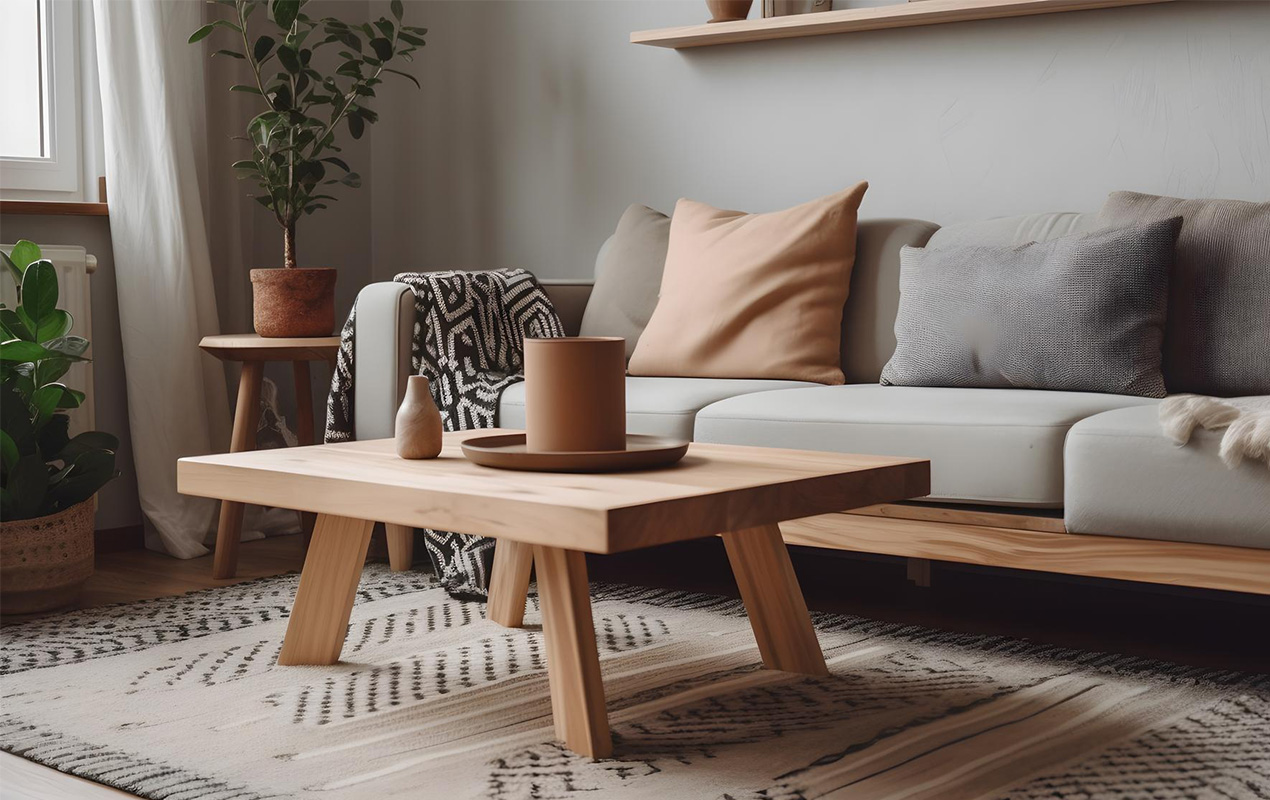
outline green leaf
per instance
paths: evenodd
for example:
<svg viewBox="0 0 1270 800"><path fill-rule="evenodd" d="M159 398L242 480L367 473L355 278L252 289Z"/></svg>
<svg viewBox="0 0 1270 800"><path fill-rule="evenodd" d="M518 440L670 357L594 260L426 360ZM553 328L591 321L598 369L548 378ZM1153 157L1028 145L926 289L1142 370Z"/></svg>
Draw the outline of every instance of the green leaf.
<svg viewBox="0 0 1270 800"><path fill-rule="evenodd" d="M48 486L49 470L41 455L37 453L20 457L10 471L7 488L12 504L12 519L22 519L37 516L44 501Z"/></svg>
<svg viewBox="0 0 1270 800"><path fill-rule="evenodd" d="M236 51L225 49L219 49L212 53L212 57L220 55L231 57L237 59L245 60L245 56L241 53Z"/></svg>
<svg viewBox="0 0 1270 800"><path fill-rule="evenodd" d="M0 310L0 323L7 332L5 338L15 338L30 342L34 342L36 338L35 334L26 324L18 312L8 308Z"/></svg>
<svg viewBox="0 0 1270 800"><path fill-rule="evenodd" d="M18 241L13 247L11 252L10 257L20 272L24 272L30 264L40 259L41 255L41 251L39 247L31 241L23 239Z"/></svg>
<svg viewBox="0 0 1270 800"><path fill-rule="evenodd" d="M273 49L275 42L273 38L267 35L262 35L256 41L253 46L253 57L258 62L263 61Z"/></svg>
<svg viewBox="0 0 1270 800"><path fill-rule="evenodd" d="M115 468L115 453L108 450L90 450L84 452L75 458L64 479L60 480L52 490L59 506L65 508L88 499L108 482L119 474Z"/></svg>
<svg viewBox="0 0 1270 800"><path fill-rule="evenodd" d="M44 347L53 354L57 354L75 361L89 360L83 357L90 344L88 340L82 337L72 335L60 337L44 343Z"/></svg>
<svg viewBox="0 0 1270 800"><path fill-rule="evenodd" d="M42 385L54 382L66 374L73 362L69 359L57 356L43 358L37 363L34 376L35 384Z"/></svg>
<svg viewBox="0 0 1270 800"><path fill-rule="evenodd" d="M423 46L426 42L421 38L412 34L407 33L403 31L404 32L399 33L399 39L413 45L419 46Z"/></svg>
<svg viewBox="0 0 1270 800"><path fill-rule="evenodd" d="M35 389L31 399L31 405L35 412L35 426L38 430L52 415L62 397L65 387L59 384L53 384Z"/></svg>
<svg viewBox="0 0 1270 800"><path fill-rule="evenodd" d="M67 460L73 460L82 453L94 450L105 450L115 452L119 447L119 442L116 437L108 433L100 431L87 431L79 434L70 440L56 455Z"/></svg>
<svg viewBox="0 0 1270 800"><path fill-rule="evenodd" d="M290 29L295 21L300 9L300 4L299 0L273 0L271 7L275 22L280 28L286 29Z"/></svg>
<svg viewBox="0 0 1270 800"><path fill-rule="evenodd" d="M22 278L22 271L10 257L10 256L2 251L0 251L0 258L3 262L6 270L14 281L15 285L20 286Z"/></svg>
<svg viewBox="0 0 1270 800"><path fill-rule="evenodd" d="M322 158L321 161L333 164L341 168L346 172L350 171L348 164L343 160L337 157L333 156Z"/></svg>
<svg viewBox="0 0 1270 800"><path fill-rule="evenodd" d="M188 38L187 43L191 44L196 43L207 37L214 30L215 26L211 24L207 24L198 29Z"/></svg>
<svg viewBox="0 0 1270 800"><path fill-rule="evenodd" d="M348 128L353 139L360 139L364 132L365 124L361 116L355 113L351 113L347 119ZM347 184L347 174L343 180Z"/></svg>
<svg viewBox="0 0 1270 800"><path fill-rule="evenodd" d="M301 66L297 52L288 46L284 45L278 49L277 56L280 62L287 71L292 74L296 74L301 70Z"/></svg>
<svg viewBox="0 0 1270 800"><path fill-rule="evenodd" d="M394 36L395 29L392 23L386 19L382 18L375 21L374 25L382 32L384 36L390 39Z"/></svg>
<svg viewBox="0 0 1270 800"><path fill-rule="evenodd" d="M378 37L370 40L369 44L374 52L383 61L391 60L393 53L393 47L391 41L386 38Z"/></svg>
<svg viewBox="0 0 1270 800"><path fill-rule="evenodd" d="M421 88L420 82L414 76L402 71L385 67L384 71L387 72L402 76L410 80L415 84L417 88Z"/></svg>
<svg viewBox="0 0 1270 800"><path fill-rule="evenodd" d="M27 266L23 276L22 287L22 307L33 322L38 326L42 319L56 309L58 298L58 281L56 269L50 261L40 259Z"/></svg>
<svg viewBox="0 0 1270 800"><path fill-rule="evenodd" d="M339 182L352 188L360 188L361 184L361 179L359 174L354 172L350 172L339 178Z"/></svg>
<svg viewBox="0 0 1270 800"><path fill-rule="evenodd" d="M15 441L6 431L0 431L0 465L2 465L5 472L9 472L16 464L20 455Z"/></svg>
<svg viewBox="0 0 1270 800"><path fill-rule="evenodd" d="M256 87L247 85L237 84L230 87L230 92L240 92L252 94L259 96L261 95L261 91Z"/></svg>
<svg viewBox="0 0 1270 800"><path fill-rule="evenodd" d="M62 395L57 404L57 409L72 409L80 407L87 396L81 391L69 388L61 384L51 384L52 386L62 386Z"/></svg>
<svg viewBox="0 0 1270 800"><path fill-rule="evenodd" d="M400 22L403 16L404 10L402 0L392 0L390 4L391 12L396 19Z"/></svg>
<svg viewBox="0 0 1270 800"><path fill-rule="evenodd" d="M60 457L59 455L69 442L68 431L70 419L65 413L55 413L39 431L37 435L37 442L40 454L47 461L53 461Z"/></svg>
<svg viewBox="0 0 1270 800"><path fill-rule="evenodd" d="M73 324L73 318L66 310L55 309L37 323L36 338L37 342L46 342L66 335L70 330Z"/></svg>
<svg viewBox="0 0 1270 800"><path fill-rule="evenodd" d="M14 339L0 344L0 361L11 362L32 362L46 357L52 354L43 346L33 342Z"/></svg>

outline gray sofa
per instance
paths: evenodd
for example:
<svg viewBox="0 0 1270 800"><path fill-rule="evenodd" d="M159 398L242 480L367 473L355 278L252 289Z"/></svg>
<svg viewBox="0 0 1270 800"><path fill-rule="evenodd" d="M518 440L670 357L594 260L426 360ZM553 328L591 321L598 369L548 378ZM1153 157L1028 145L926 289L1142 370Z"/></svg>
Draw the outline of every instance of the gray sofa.
<svg viewBox="0 0 1270 800"><path fill-rule="evenodd" d="M899 251L904 245L936 248L965 243L1018 244L1091 230L1094 214L1042 214L944 227L916 220L864 220L859 226L858 253L844 318L842 362L847 385L827 386L790 381L628 377L628 430L724 443L922 457L932 460L932 492L925 502L871 508L784 525L785 538L794 543L907 556L1270 594L1270 469L1250 462L1229 471L1216 456L1218 435L1201 430L1187 447L1178 447L1162 436L1156 419L1158 400L1129 396L1055 391L897 387L878 385L879 374L895 347L893 326L899 299ZM357 301L355 426L359 439L391 436L393 415L404 389L413 312L407 286L383 282L364 288ZM568 331L577 333L589 292L587 282L547 284ZM521 429L525 419L523 385L513 385L500 398L500 426Z"/></svg>

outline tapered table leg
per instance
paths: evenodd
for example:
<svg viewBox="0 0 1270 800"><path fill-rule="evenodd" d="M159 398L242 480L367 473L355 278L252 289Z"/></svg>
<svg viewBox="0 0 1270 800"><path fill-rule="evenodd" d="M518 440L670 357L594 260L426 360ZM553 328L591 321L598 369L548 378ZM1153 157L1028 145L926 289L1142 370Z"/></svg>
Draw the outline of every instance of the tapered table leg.
<svg viewBox="0 0 1270 800"><path fill-rule="evenodd" d="M410 570L413 560L414 529L408 526L385 523L385 530L391 571L398 572Z"/></svg>
<svg viewBox="0 0 1270 800"><path fill-rule="evenodd" d="M278 658L278 665L330 665L339 659L370 540L374 522L328 515L319 515L305 561L282 649Z"/></svg>
<svg viewBox="0 0 1270 800"><path fill-rule="evenodd" d="M522 626L525 612L533 559L533 545L500 538L496 545L491 583L487 608L487 618L505 627L517 628Z"/></svg>
<svg viewBox="0 0 1270 800"><path fill-rule="evenodd" d="M827 675L828 671L805 601L778 526L773 524L724 534L722 538L764 662L768 668L813 675Z"/></svg>
<svg viewBox="0 0 1270 800"><path fill-rule="evenodd" d="M254 450L259 414L259 402L263 371L263 361L246 361L242 365L230 446L230 453ZM235 575L243 520L244 505L238 502L222 501L220 511L216 544L213 560L213 577L218 579L231 578Z"/></svg>
<svg viewBox="0 0 1270 800"><path fill-rule="evenodd" d="M593 758L606 758L612 754L612 746L591 612L585 557L581 552L535 546L533 558L537 568L539 600L542 610L554 724L556 735L571 751Z"/></svg>

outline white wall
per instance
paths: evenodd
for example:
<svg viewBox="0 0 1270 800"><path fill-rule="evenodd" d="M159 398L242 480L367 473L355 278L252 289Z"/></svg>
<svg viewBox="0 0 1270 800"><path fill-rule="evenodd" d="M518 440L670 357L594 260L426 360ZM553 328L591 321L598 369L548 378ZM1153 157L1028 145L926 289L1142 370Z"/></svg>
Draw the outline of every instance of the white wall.
<svg viewBox="0 0 1270 800"><path fill-rule="evenodd" d="M862 178L872 182L862 215L923 217L940 223L1032 211L1097 209L1108 192L1119 189L1265 200L1270 193L1270 3L1192 2L675 51L628 44L630 31L704 21L704 1L408 2L407 15L431 30L412 70L425 84L421 93L405 82L387 84L376 107L383 117L373 134L374 276L381 280L402 269L523 266L547 277L589 276L595 251L630 201L669 211L680 195L745 210L772 210L829 193Z"/></svg>

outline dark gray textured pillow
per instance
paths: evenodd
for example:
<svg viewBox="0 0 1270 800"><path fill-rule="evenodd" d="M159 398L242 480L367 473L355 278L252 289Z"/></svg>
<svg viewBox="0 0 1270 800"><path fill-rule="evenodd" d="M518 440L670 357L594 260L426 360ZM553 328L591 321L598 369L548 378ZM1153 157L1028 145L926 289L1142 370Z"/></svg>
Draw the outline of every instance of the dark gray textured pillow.
<svg viewBox="0 0 1270 800"><path fill-rule="evenodd" d="M645 206L635 204L628 207L619 220L616 230L606 249L597 261L595 283L583 315L580 332L584 336L620 336L626 338L625 353L628 361L656 306L669 243L670 217Z"/></svg>
<svg viewBox="0 0 1270 800"><path fill-rule="evenodd" d="M881 375L883 385L1051 389L1164 397L1165 390L1161 372L1161 353L1168 293L1167 281L1181 218L1148 224L1066 237L1016 248L966 246L935 250L904 248L901 253L900 302L896 323L897 349Z"/></svg>
<svg viewBox="0 0 1270 800"><path fill-rule="evenodd" d="M1115 227L1181 216L1184 221L1177 243L1176 260L1170 280L1170 295L1165 335L1163 372L1168 391L1233 396L1270 394L1270 204L1230 200L1189 200L1119 191L1111 195L1098 216L1100 225Z"/></svg>

